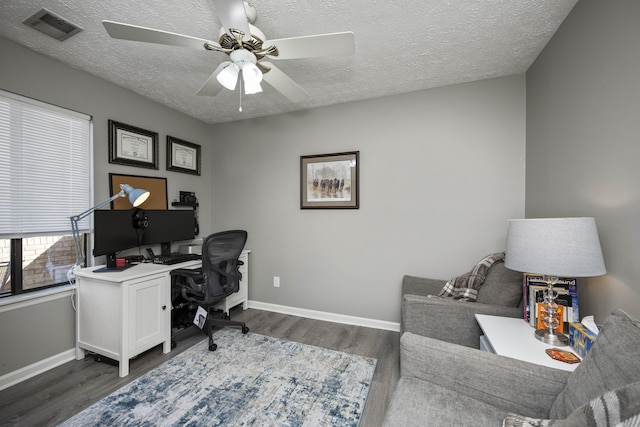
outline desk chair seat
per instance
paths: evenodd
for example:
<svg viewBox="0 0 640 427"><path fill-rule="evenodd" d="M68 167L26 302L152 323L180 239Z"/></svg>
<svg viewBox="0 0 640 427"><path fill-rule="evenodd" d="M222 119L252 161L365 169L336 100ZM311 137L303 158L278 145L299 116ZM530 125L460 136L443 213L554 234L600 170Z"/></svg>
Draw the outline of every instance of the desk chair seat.
<svg viewBox="0 0 640 427"><path fill-rule="evenodd" d="M247 239L247 232L243 230L231 230L213 234L205 238L202 248L202 267L198 269L176 269L171 272L172 282L172 304L173 308L172 325L184 325L185 312L189 323L193 322L193 318L199 305L207 311L207 317L203 328L207 333L209 340L209 351L215 351L218 347L213 341L213 326L236 326L241 327L242 333L246 334L249 330L245 323L231 320L230 316L214 307L228 296L238 291L240 282L242 276L238 267L243 264L239 259Z"/></svg>

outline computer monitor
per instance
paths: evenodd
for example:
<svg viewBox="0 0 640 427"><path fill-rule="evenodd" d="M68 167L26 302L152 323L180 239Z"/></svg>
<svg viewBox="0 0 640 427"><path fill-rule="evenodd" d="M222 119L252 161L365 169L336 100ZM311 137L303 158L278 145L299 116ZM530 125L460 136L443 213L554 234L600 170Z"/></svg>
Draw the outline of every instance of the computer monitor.
<svg viewBox="0 0 640 427"><path fill-rule="evenodd" d="M166 256L171 254L171 242L190 240L195 239L195 212L192 210L144 210L148 223L142 238L142 244L147 245L160 244L161 248L161 255Z"/></svg>
<svg viewBox="0 0 640 427"><path fill-rule="evenodd" d="M134 210L96 210L94 213L94 244L93 255L96 256L106 255L106 259L107 269L116 269L116 254L124 250L137 247L141 245L141 230L137 229L133 227L133 218Z"/></svg>
<svg viewBox="0 0 640 427"><path fill-rule="evenodd" d="M171 251L171 243L176 241L189 240L195 238L195 212L191 210L152 210L133 209L129 210L95 210L94 215L94 245L93 256L106 255L106 270L117 270L116 263L116 254L124 250L142 246L160 244L162 255L169 255Z"/></svg>

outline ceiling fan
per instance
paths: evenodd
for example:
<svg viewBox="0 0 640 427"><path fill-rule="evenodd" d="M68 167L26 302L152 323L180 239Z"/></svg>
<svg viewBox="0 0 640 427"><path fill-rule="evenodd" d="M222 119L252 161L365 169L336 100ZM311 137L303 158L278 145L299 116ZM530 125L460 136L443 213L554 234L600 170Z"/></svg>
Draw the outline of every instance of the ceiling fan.
<svg viewBox="0 0 640 427"><path fill-rule="evenodd" d="M218 42L160 30L106 20L101 21L111 38L184 47L226 53L230 60L222 62L197 92L198 95L215 96L224 88L234 90L241 74L246 94L262 92L261 83L263 79L295 104L309 97L307 92L268 60L278 60L347 55L353 54L355 50L353 32L343 32L268 40L264 34L254 25L257 15L254 5L242 0L213 0L217 12L222 25L220 31Z"/></svg>

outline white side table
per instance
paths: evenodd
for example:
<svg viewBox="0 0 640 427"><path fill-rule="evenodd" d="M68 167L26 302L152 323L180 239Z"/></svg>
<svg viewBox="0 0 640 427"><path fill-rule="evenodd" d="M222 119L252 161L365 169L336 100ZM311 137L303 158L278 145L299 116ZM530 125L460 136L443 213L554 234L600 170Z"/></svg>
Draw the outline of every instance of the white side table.
<svg viewBox="0 0 640 427"><path fill-rule="evenodd" d="M567 371L573 371L579 364L570 364L555 360L546 354L545 350L554 346L546 344L534 337L534 329L522 319L487 315L476 314L475 316L478 323L496 354L524 361ZM558 347L564 350L573 351L570 347Z"/></svg>

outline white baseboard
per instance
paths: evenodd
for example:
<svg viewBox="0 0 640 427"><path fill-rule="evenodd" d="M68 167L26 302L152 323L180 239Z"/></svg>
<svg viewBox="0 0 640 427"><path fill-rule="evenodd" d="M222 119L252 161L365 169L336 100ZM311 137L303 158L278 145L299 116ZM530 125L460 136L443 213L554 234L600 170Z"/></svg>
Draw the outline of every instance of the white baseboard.
<svg viewBox="0 0 640 427"><path fill-rule="evenodd" d="M40 374L54 368L67 362L75 360L75 348L72 348L61 353L39 361L35 363L4 375L0 377L0 390L3 390L11 386Z"/></svg>
<svg viewBox="0 0 640 427"><path fill-rule="evenodd" d="M249 300L248 307L250 308L292 315L319 320L366 327L397 332L400 332L400 324L398 323L365 318L338 314L298 308L262 302Z"/></svg>

